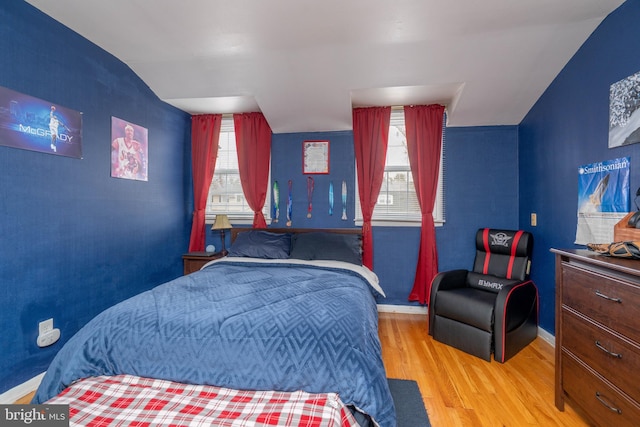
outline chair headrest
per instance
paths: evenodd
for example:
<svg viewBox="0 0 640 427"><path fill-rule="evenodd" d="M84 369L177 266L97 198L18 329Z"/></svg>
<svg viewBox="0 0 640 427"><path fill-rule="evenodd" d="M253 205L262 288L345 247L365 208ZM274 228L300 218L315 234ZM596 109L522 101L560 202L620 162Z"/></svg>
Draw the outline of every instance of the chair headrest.
<svg viewBox="0 0 640 427"><path fill-rule="evenodd" d="M477 231L476 238L476 254L473 271L477 273L517 280L523 280L529 275L530 259L533 243L533 234L520 230L506 230L485 228Z"/></svg>
<svg viewBox="0 0 640 427"><path fill-rule="evenodd" d="M484 252L519 257L526 257L530 256L532 248L533 240L531 233L520 230L508 230L484 228L478 230L476 234L476 250Z"/></svg>

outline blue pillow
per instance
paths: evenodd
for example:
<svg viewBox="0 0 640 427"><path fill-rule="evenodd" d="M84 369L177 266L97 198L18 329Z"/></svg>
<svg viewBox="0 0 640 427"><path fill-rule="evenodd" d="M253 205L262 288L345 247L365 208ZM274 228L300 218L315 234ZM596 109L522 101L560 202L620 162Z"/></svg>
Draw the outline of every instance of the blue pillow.
<svg viewBox="0 0 640 427"><path fill-rule="evenodd" d="M236 237L229 250L228 256L237 257L248 257L270 259L285 259L289 258L291 243L291 235L287 233L284 234L258 230L252 230L239 233Z"/></svg>
<svg viewBox="0 0 640 427"><path fill-rule="evenodd" d="M333 260L346 262L358 265L362 265L361 243L361 236L357 234L344 234L325 232L308 232L296 234L292 237L290 257L295 259L312 260Z"/></svg>

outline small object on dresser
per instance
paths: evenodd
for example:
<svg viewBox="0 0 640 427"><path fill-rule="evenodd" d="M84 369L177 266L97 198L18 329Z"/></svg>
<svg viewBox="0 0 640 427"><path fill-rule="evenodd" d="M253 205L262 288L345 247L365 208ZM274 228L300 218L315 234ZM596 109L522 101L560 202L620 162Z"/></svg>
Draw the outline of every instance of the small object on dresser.
<svg viewBox="0 0 640 427"><path fill-rule="evenodd" d="M640 259L640 241L625 241L621 242L616 242L605 244L588 243L587 248L592 251L604 255L623 258Z"/></svg>
<svg viewBox="0 0 640 427"><path fill-rule="evenodd" d="M215 253L215 246L213 245L208 245L206 248L206 252L211 254Z"/></svg>
<svg viewBox="0 0 640 427"><path fill-rule="evenodd" d="M634 224L634 226L629 225L629 221L637 212L630 212L614 225L614 231L613 242L628 241L640 241L640 228L636 228Z"/></svg>

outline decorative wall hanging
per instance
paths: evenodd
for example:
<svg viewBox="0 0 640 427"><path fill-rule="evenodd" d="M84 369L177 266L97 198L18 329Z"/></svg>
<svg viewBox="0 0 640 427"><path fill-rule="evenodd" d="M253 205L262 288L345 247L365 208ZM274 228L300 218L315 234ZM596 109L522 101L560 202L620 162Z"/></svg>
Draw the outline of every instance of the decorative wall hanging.
<svg viewBox="0 0 640 427"><path fill-rule="evenodd" d="M272 222L274 223L278 223L279 217L279 199L280 201L279 192L279 186L277 181L275 181L273 185L274 208L274 213Z"/></svg>
<svg viewBox="0 0 640 427"><path fill-rule="evenodd" d="M111 138L112 142L111 153L111 177L143 181L148 181L148 132L146 128L131 123L112 116Z"/></svg>
<svg viewBox="0 0 640 427"><path fill-rule="evenodd" d="M329 141L303 141L303 174L329 174Z"/></svg>
<svg viewBox="0 0 640 427"><path fill-rule="evenodd" d="M617 82L610 86L609 148L640 142L640 72Z"/></svg>
<svg viewBox="0 0 640 427"><path fill-rule="evenodd" d="M347 220L347 210L346 206L347 202L347 186L346 181L342 180L342 195L341 193L342 200L342 220Z"/></svg>
<svg viewBox="0 0 640 427"><path fill-rule="evenodd" d="M307 180L307 187L308 203L308 207L307 218L311 218L312 216L312 208L313 210L312 202L314 187L314 180L312 177L308 177Z"/></svg>
<svg viewBox="0 0 640 427"><path fill-rule="evenodd" d="M290 179L288 182L288 191L287 212L287 219L286 226L291 228L292 224L292 182Z"/></svg>
<svg viewBox="0 0 640 427"><path fill-rule="evenodd" d="M329 185L329 215L331 216L333 215L334 195L333 185L333 181L331 181Z"/></svg>
<svg viewBox="0 0 640 427"><path fill-rule="evenodd" d="M27 95L5 88L0 86L0 103L4 108L4 112L0 116L0 144L4 146L82 159L82 113Z"/></svg>

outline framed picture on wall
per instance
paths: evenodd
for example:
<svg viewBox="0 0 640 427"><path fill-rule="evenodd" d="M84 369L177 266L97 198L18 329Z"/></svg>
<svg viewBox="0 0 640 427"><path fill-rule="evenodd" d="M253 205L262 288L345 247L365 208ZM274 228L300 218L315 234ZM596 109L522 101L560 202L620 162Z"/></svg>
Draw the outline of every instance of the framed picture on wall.
<svg viewBox="0 0 640 427"><path fill-rule="evenodd" d="M329 162L330 158L329 145L329 141L325 140L321 141L303 141L303 174L329 174Z"/></svg>
<svg viewBox="0 0 640 427"><path fill-rule="evenodd" d="M112 116L111 143L111 177L143 181L148 181L148 132L146 128Z"/></svg>
<svg viewBox="0 0 640 427"><path fill-rule="evenodd" d="M610 108L609 131L609 148L612 148L640 142L640 72L630 76L615 83L610 86Z"/></svg>
<svg viewBox="0 0 640 427"><path fill-rule="evenodd" d="M60 156L82 159L82 128L83 114L77 111L0 86L0 145L26 150L35 151Z"/></svg>

